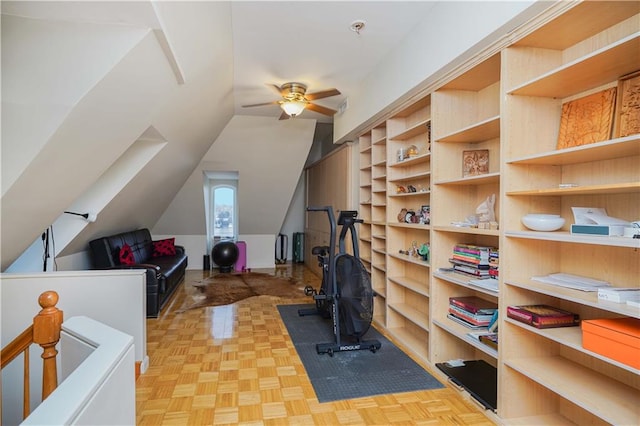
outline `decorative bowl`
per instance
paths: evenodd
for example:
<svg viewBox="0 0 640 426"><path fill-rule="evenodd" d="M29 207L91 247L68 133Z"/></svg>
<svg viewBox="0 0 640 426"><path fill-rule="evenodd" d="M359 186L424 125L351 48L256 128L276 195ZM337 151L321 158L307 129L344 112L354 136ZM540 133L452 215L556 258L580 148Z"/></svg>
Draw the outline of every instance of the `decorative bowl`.
<svg viewBox="0 0 640 426"><path fill-rule="evenodd" d="M532 230L539 231L554 231L560 229L564 224L566 220L559 215L549 214L527 214L521 218L523 224L528 228Z"/></svg>

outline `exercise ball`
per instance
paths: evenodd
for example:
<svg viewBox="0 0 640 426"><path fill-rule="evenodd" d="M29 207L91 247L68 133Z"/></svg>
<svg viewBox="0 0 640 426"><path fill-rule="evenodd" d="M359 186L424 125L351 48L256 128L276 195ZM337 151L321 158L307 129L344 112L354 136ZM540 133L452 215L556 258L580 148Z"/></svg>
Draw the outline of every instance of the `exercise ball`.
<svg viewBox="0 0 640 426"><path fill-rule="evenodd" d="M212 260L219 268L220 272L231 272L231 271L239 256L239 250L236 244L231 241L222 241L215 244L212 250Z"/></svg>

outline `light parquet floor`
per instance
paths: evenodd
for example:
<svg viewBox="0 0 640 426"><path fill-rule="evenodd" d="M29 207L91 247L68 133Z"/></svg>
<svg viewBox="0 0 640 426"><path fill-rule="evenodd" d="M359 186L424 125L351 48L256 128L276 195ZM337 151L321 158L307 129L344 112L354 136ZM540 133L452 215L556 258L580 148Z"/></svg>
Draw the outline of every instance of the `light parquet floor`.
<svg viewBox="0 0 640 426"><path fill-rule="evenodd" d="M191 284L209 275L208 271L187 271L185 282L158 319L147 319L148 354L151 362L148 370L136 380L137 425L370 425L490 425L494 424L476 405L448 386L443 389L385 395L326 403L319 403L303 366L280 318L275 305L285 303L312 303L309 297L293 300L264 296L250 298L232 305L202 308L179 313L174 312L190 294ZM319 278L302 265L287 265L273 269L260 271L294 276L304 283L319 288Z"/></svg>

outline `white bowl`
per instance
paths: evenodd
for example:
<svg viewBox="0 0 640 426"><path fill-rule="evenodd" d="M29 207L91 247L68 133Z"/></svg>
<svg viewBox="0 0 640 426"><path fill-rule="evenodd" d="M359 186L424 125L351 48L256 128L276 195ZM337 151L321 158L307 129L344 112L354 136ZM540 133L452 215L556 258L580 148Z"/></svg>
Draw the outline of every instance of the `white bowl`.
<svg viewBox="0 0 640 426"><path fill-rule="evenodd" d="M559 215L549 214L527 214L521 218L523 224L528 228L532 230L539 231L554 231L560 229L564 224L566 220Z"/></svg>

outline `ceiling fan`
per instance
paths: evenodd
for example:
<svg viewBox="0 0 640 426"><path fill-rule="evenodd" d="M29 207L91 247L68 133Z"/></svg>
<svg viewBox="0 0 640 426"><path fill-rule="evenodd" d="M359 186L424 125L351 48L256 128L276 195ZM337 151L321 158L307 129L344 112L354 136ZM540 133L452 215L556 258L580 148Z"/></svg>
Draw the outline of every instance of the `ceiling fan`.
<svg viewBox="0 0 640 426"><path fill-rule="evenodd" d="M282 108L283 112L280 117L280 120L298 116L306 109L330 116L332 116L338 111L315 104L311 102L315 100L338 95L342 93L335 88L313 93L306 94L307 87L304 83L290 82L279 86L274 84L268 85L275 89L283 98L277 101L247 105L243 105L243 107L253 107L269 105L278 105Z"/></svg>

